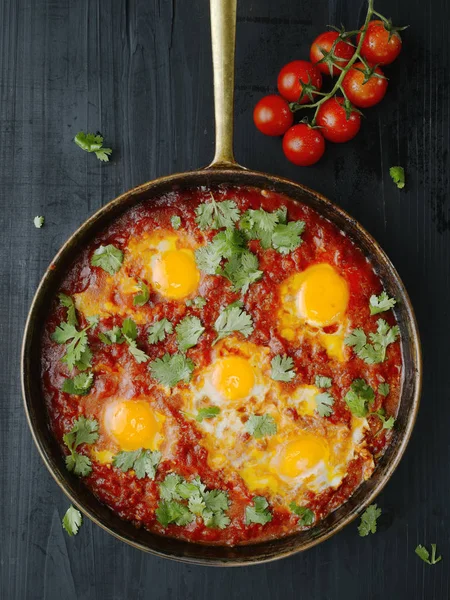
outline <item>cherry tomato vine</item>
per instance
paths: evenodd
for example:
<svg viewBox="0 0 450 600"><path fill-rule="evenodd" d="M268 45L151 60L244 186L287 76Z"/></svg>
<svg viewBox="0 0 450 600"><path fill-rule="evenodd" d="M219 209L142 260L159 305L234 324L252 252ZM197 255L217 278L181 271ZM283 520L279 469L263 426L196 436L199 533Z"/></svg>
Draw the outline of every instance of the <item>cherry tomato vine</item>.
<svg viewBox="0 0 450 600"><path fill-rule="evenodd" d="M399 33L406 27L394 27L392 21L374 10L374 0L368 0L368 9L363 25L359 30L347 31L343 28L321 33L313 42L310 51L310 61L296 60L284 66L279 73L277 83L280 96L274 95L264 97L258 102L253 115L256 127L267 135L284 135L283 149L287 158L296 164L304 166L313 164L321 158L325 149L325 140L337 143L349 141L359 132L361 120L360 108L368 108L380 102L386 93L388 82L380 66L388 65L396 59L400 52L402 42ZM287 106L293 114L305 109L314 110L311 120L305 117L295 126L287 113ZM338 77L329 92L322 92L322 75ZM356 46L351 40L356 37Z"/></svg>

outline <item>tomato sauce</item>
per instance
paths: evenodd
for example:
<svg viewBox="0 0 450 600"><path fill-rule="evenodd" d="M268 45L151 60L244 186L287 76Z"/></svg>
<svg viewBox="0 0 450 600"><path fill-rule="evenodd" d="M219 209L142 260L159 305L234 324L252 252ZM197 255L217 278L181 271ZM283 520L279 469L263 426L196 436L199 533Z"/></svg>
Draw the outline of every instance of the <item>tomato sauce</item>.
<svg viewBox="0 0 450 600"><path fill-rule="evenodd" d="M163 456L154 481L148 477L138 480L133 471L125 472L92 459L92 473L83 480L96 496L120 516L136 525L161 534L209 544L236 545L285 536L298 530L298 518L283 506L272 506L272 520L265 524L245 524L245 508L257 494L250 492L238 474L226 477L220 469L212 469L208 463L207 451L201 444L202 435L194 421L185 418L180 411L182 404L176 387L168 397L150 376L147 363L138 364L128 351L126 344L104 344L98 337L98 331L121 325L124 317L116 314L100 318L100 325L87 331L95 379L94 386L87 396L70 395L61 391L64 379L73 376L61 360L65 349L50 338L56 327L66 319L67 311L55 298L51 305L42 340L42 384L52 430L64 453L68 452L62 436L70 430L75 419L82 414L95 418L106 399L112 397L120 388L130 399L145 395L174 419L178 436L175 451L168 460ZM382 293L383 286L369 261L340 230L310 208L280 195L251 188L223 187L213 190L216 201L233 199L242 212L250 208L271 211L286 205L289 219L305 221L302 246L285 256L273 249L263 249L257 239L250 242L249 249L257 255L264 276L251 286L243 298L245 308L252 317L255 329L248 339L253 343L269 348L272 354L287 354L293 358L297 374L296 383L312 384L318 372L333 379L334 411L328 418L330 422L348 424L352 417L343 397L354 379L363 378L375 391L381 382L389 382L390 392L386 400L377 394L372 411L384 407L388 415L395 416L401 388L402 359L399 341L388 345L385 362L369 366L351 351L349 360L342 362L330 359L325 349L312 345L306 338L300 343L283 338L273 322L280 303L279 285L291 275L319 262L334 264L348 283L350 296L347 312L352 328L362 328L365 332L376 331L376 318L381 317L391 325L396 323L391 310L371 318L368 308L370 295ZM98 246L110 244L125 250L129 240L157 229L172 230L171 216L181 216L181 232L203 245L205 235L211 240L217 231L200 232L195 220L195 209L200 203L209 201L210 191L203 188L167 194L153 202L144 202L126 213L103 232L76 258L59 291L70 296L84 291L104 274L90 264L92 253ZM159 502L159 484L170 471L189 479L197 475L208 488L219 488L228 492L230 525L223 529L207 528L199 517L186 526L170 525L162 527L154 514ZM205 331L197 345L187 352L198 370L209 363L215 334L213 326L221 307L241 298L224 276L203 275L198 293L207 300L200 312ZM316 523L347 500L364 479L364 460L358 455L349 463L346 476L336 489L330 488L318 494L310 493L308 506L315 512ZM151 287L149 303L138 309L149 324L162 317L176 322L186 314L187 308L184 301L164 300ZM365 451L376 463L388 444L391 433L380 429L380 419L368 416L369 429L365 434ZM137 345L146 352L150 361L178 350L173 339L150 345L147 340L146 326L138 325ZM117 298L113 295L107 301L123 304L130 317L135 309L132 299ZM80 328L88 323L82 314L78 313ZM79 451L89 456L89 446L83 445ZM300 418L295 410L290 408L293 420ZM126 373L126 381L120 380L121 372Z"/></svg>

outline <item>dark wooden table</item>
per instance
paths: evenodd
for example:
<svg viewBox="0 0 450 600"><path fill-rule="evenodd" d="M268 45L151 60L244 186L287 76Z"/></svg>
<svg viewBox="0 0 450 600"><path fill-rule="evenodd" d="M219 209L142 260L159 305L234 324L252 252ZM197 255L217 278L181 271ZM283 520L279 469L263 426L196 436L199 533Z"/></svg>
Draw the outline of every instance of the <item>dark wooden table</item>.
<svg viewBox="0 0 450 600"><path fill-rule="evenodd" d="M242 569L214 569L189 566L152 557L124 545L87 521L76 538L68 538L59 524L69 503L39 459L25 420L19 383L19 349L27 311L40 277L61 244L95 210L126 189L160 175L206 165L213 155L213 114L208 0L1 0L0 5L0 134L1 262L0 476L2 484L0 507L0 598L5 600L54 599L288 599L446 599L450 597L449 497L450 352L449 41L450 4L445 0L376 0L377 9L401 24L409 23L400 60L387 70L391 82L383 104L367 111L359 137L347 145L330 147L319 165L304 170L284 160L279 140L261 137L252 124L252 107L263 93L275 90L276 74L283 64L295 58L306 58L310 42L328 23L358 25L366 12L363 0L242 0L239 5L236 86L236 157L247 166L285 176L313 187L349 211L378 239L400 272L415 305L423 342L425 375L422 403L413 438L399 468L377 501L384 511L377 535L359 538L355 523L319 547L277 563ZM100 130L114 150L113 160L105 165L78 149L71 140L79 130ZM417 544L436 542L444 558L437 566L429 567L413 553ZM407 186L399 192L389 177L389 166L399 164L406 168ZM46 219L44 229L34 229L33 217L42 214Z"/></svg>

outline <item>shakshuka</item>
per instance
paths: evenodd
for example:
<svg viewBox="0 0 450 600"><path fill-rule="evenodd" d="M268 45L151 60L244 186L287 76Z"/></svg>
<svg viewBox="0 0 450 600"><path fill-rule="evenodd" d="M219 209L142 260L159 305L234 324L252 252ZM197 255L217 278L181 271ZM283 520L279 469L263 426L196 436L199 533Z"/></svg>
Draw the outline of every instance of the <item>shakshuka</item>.
<svg viewBox="0 0 450 600"><path fill-rule="evenodd" d="M66 468L82 479L97 497L123 518L159 534L207 544L238 545L284 536L313 526L348 499L358 486L371 476L393 433L401 386L402 362L398 327L392 310L395 304L366 257L343 232L312 209L273 192L227 186L172 192L130 210L99 235L75 260L51 306L42 341L42 380L51 426L65 456Z"/></svg>

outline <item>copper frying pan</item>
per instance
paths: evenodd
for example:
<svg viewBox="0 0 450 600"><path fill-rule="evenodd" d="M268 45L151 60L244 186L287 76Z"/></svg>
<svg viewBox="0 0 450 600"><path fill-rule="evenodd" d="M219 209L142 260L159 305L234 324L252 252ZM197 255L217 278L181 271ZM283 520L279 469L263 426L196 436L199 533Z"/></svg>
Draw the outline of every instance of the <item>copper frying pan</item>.
<svg viewBox="0 0 450 600"><path fill-rule="evenodd" d="M316 192L301 185L276 176L247 170L235 162L233 151L234 56L237 0L210 0L212 38L216 132L216 149L213 161L207 168L157 179L139 186L121 195L94 214L71 236L58 253L44 275L32 303L25 329L22 351L22 386L26 412L32 435L44 462L57 483L69 498L84 514L111 534L135 547L160 556L203 565L243 565L275 560L309 548L331 537L357 516L383 488L399 463L410 437L418 409L422 375L420 341L412 306L399 275L377 242L347 213ZM124 521L97 500L81 481L66 470L61 452L49 428L45 405L40 387L40 337L49 306L74 258L96 234L128 209L142 202L148 202L174 189L187 189L199 186L215 187L224 183L239 186L251 186L275 191L310 206L346 233L371 261L389 294L398 300L395 312L400 329L404 369L400 405L392 441L372 477L360 487L348 501L309 531L297 533L285 538L232 548L190 543L153 534Z"/></svg>

